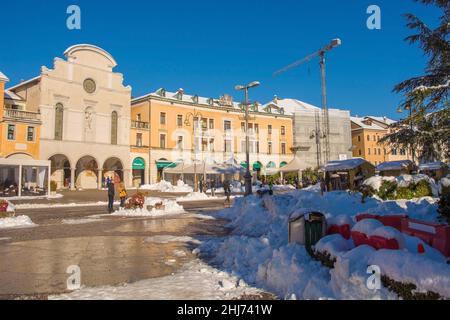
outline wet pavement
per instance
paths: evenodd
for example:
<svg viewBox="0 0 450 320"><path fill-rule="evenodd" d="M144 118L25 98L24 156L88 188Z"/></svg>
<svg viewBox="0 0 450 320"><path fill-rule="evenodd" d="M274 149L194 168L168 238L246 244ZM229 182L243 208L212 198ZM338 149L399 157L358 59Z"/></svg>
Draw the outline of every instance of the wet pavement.
<svg viewBox="0 0 450 320"><path fill-rule="evenodd" d="M218 200L183 203L188 214L177 216L154 218L136 218L112 217L105 214L105 207L99 206L53 208L17 211L16 215L27 215L39 226L31 228L0 230L0 299L8 299L22 297L46 298L49 294L67 293L68 266L80 266L82 285L88 287L132 283L141 280L166 276L175 272L185 264L195 258L192 253L195 244L185 241L179 242L173 241L165 242L145 241L150 237L160 236L187 237L200 240L209 237L225 236L229 231L224 227L226 221L201 218L197 214L223 208L223 201Z"/></svg>

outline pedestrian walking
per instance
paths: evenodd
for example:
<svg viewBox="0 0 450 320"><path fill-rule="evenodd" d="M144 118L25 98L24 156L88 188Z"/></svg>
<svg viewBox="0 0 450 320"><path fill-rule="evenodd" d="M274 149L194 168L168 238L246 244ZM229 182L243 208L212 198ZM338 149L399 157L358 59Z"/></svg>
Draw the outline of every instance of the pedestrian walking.
<svg viewBox="0 0 450 320"><path fill-rule="evenodd" d="M214 179L212 179L210 183L211 192L211 196L214 197L215 197L216 187L216 180Z"/></svg>
<svg viewBox="0 0 450 320"><path fill-rule="evenodd" d="M230 181L226 179L223 183L224 192L226 197L226 204L231 205L231 198L230 200L231 194L231 185Z"/></svg>
<svg viewBox="0 0 450 320"><path fill-rule="evenodd" d="M201 193L203 193L203 182L201 178L198 183L199 191Z"/></svg>
<svg viewBox="0 0 450 320"><path fill-rule="evenodd" d="M120 207L123 208L125 207L125 204L127 196L127 192L125 186L123 182L122 181L119 185L118 192L119 190L120 203Z"/></svg>
<svg viewBox="0 0 450 320"><path fill-rule="evenodd" d="M115 192L115 187L113 183L111 181L108 185L108 211L109 213L113 213L114 211L114 207L113 209L114 204Z"/></svg>

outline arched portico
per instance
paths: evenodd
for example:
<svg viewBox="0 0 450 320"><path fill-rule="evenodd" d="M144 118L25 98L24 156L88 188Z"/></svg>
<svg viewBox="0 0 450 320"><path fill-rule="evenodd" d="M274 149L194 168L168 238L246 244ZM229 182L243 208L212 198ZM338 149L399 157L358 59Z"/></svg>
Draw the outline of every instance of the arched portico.
<svg viewBox="0 0 450 320"><path fill-rule="evenodd" d="M98 189L98 162L94 157L90 156L84 156L77 161L75 173L76 179L76 187L83 189Z"/></svg>
<svg viewBox="0 0 450 320"><path fill-rule="evenodd" d="M48 158L51 162L51 180L57 182L57 188L60 189L65 188L69 188L72 182L71 175L71 164L68 157L62 154L58 154Z"/></svg>
<svg viewBox="0 0 450 320"><path fill-rule="evenodd" d="M103 165L102 170L99 171L99 185L101 186L105 186L106 188L106 181L109 177L113 182L117 183L125 181L124 180L124 168L123 164L121 160L115 157L111 157L106 160Z"/></svg>

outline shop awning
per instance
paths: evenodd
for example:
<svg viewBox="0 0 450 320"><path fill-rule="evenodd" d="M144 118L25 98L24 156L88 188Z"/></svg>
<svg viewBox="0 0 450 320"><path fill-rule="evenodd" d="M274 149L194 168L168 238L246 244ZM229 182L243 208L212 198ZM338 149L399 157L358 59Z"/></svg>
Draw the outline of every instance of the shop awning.
<svg viewBox="0 0 450 320"><path fill-rule="evenodd" d="M285 173L294 172L298 172L302 170L305 166L302 162L301 160L296 157L288 164L286 164L282 166L280 164L280 168L279 171Z"/></svg>
<svg viewBox="0 0 450 320"><path fill-rule="evenodd" d="M262 166L262 164L258 162L257 162L253 164L253 170L261 170Z"/></svg>
<svg viewBox="0 0 450 320"><path fill-rule="evenodd" d="M159 170L169 168L175 168L177 165L177 163L171 162L159 161L155 164L157 164L157 169Z"/></svg>
<svg viewBox="0 0 450 320"><path fill-rule="evenodd" d="M141 158L135 158L132 164L132 169L137 170L145 170L145 160Z"/></svg>

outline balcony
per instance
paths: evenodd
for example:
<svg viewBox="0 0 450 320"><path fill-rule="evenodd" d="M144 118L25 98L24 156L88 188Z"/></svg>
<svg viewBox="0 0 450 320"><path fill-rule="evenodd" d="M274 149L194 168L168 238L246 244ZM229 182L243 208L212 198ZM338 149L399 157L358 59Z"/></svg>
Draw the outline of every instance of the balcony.
<svg viewBox="0 0 450 320"><path fill-rule="evenodd" d="M146 129L148 130L150 126L148 122L137 121L133 121L132 119L131 124L131 128L136 129Z"/></svg>
<svg viewBox="0 0 450 320"><path fill-rule="evenodd" d="M40 113L29 112L25 111L10 109L5 109L4 112L4 118L14 121L38 122L41 120Z"/></svg>

